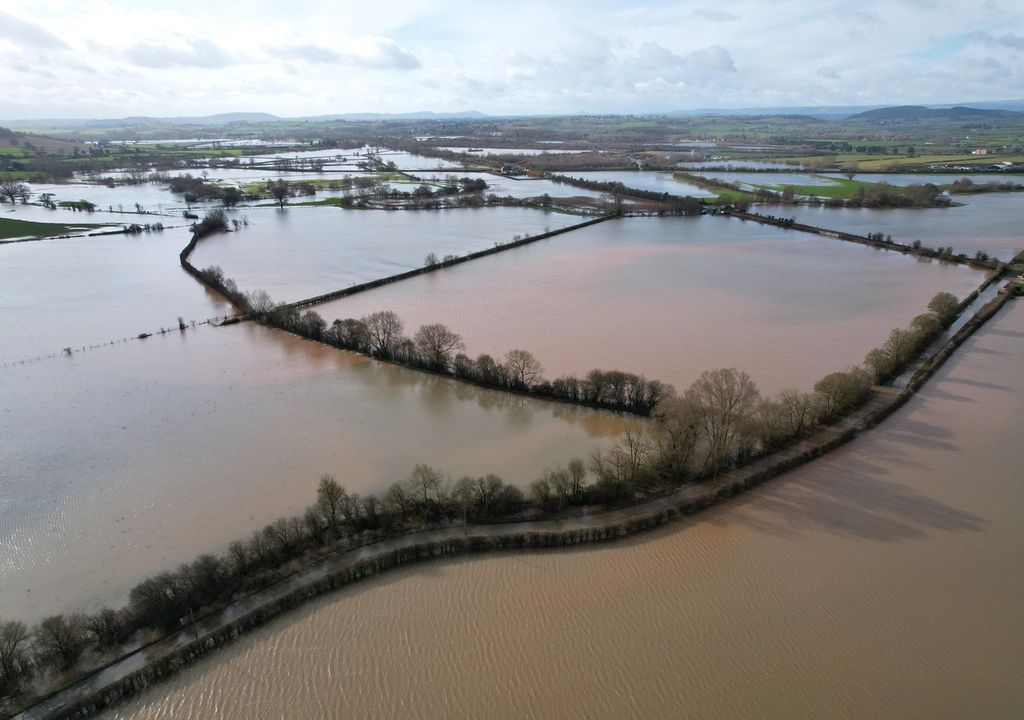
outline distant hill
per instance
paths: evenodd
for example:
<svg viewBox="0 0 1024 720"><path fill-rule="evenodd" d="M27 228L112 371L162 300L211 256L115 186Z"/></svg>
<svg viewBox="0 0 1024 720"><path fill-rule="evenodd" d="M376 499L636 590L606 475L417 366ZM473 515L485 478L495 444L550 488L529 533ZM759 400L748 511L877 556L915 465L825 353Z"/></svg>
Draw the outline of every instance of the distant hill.
<svg viewBox="0 0 1024 720"><path fill-rule="evenodd" d="M672 111L663 114L674 117L697 116L803 116L826 120L838 120L865 115L868 111L882 110L886 111L900 109L880 104L852 106L815 106L753 107L724 109L720 108L702 108ZM976 102L972 101L951 104L920 106L902 106L920 109L947 109L962 108L968 110L991 110L1024 111L1024 101L990 101Z"/></svg>
<svg viewBox="0 0 1024 720"><path fill-rule="evenodd" d="M235 112L193 117L189 116L173 117L129 117L124 119L125 124L143 124L153 122L176 124L199 125L222 125L242 122L255 123L281 120L281 118L272 114L255 112Z"/></svg>
<svg viewBox="0 0 1024 720"><path fill-rule="evenodd" d="M317 121L372 121L395 120L433 120L456 119L484 119L492 116L476 111L466 111L447 113L440 113L427 111L405 113L358 113L334 114L294 118L298 120Z"/></svg>
<svg viewBox="0 0 1024 720"><path fill-rule="evenodd" d="M874 123L889 122L984 122L988 123L1015 122L1024 122L1024 113L1001 109L985 109L961 106L946 108L930 108L923 106L899 106L871 110L853 115L846 119L850 122L870 122Z"/></svg>

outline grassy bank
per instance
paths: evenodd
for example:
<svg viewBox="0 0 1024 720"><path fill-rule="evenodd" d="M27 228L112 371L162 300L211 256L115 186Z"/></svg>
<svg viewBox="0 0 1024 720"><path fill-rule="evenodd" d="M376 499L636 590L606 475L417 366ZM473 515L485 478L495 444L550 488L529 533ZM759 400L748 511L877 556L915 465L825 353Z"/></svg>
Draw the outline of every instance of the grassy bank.
<svg viewBox="0 0 1024 720"><path fill-rule="evenodd" d="M41 238L80 233L85 231L104 226L98 224L76 223L78 224L45 223L29 221L12 218L0 218L0 240L15 238Z"/></svg>

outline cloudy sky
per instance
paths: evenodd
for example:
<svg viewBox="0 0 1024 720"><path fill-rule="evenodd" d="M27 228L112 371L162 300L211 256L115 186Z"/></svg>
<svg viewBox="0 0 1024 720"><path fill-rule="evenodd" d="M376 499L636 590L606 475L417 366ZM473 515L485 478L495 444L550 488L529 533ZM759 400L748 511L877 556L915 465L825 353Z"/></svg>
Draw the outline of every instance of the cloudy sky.
<svg viewBox="0 0 1024 720"><path fill-rule="evenodd" d="M393 0L369 2L285 0L134 2L33 0L27 3L5 3L0 11L0 118L166 116L255 110L290 116L333 113L477 110L494 114L605 112L638 113L709 107L926 103L1024 98L1024 3L1019 0L751 0L708 2L529 1Z"/></svg>

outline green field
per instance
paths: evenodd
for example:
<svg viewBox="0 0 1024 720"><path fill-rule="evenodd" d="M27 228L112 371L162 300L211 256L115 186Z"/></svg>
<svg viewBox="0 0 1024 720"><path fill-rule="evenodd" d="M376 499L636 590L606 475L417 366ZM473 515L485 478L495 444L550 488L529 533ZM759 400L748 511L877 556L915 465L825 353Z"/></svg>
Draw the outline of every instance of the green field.
<svg viewBox="0 0 1024 720"><path fill-rule="evenodd" d="M0 217L0 239L21 238L39 238L73 234L103 226L102 225L82 223L70 224L34 222L11 218Z"/></svg>

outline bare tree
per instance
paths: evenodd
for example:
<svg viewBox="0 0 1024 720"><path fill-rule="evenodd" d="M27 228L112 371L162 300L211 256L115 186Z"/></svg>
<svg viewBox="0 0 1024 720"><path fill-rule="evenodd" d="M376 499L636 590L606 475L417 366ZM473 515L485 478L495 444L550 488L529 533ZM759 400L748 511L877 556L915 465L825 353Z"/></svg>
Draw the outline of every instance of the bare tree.
<svg viewBox="0 0 1024 720"><path fill-rule="evenodd" d="M675 482L683 481L689 472L694 452L700 438L702 425L699 408L690 401L683 398L671 396L658 401L651 414L655 446L654 465L658 474L662 477Z"/></svg>
<svg viewBox="0 0 1024 720"><path fill-rule="evenodd" d="M109 648L123 641L126 633L127 625L124 612L115 610L105 606L97 613L87 618L87 628L89 632L95 639L97 646L101 648Z"/></svg>
<svg viewBox="0 0 1024 720"><path fill-rule="evenodd" d="M450 365L452 354L465 348L464 344L460 335L450 330L444 324L431 324L420 327L415 336L415 343L418 352L431 368L441 371L446 371Z"/></svg>
<svg viewBox="0 0 1024 720"><path fill-rule="evenodd" d="M332 531L337 532L341 517L341 507L347 492L331 475L324 474L320 479L317 491L317 507L328 526Z"/></svg>
<svg viewBox="0 0 1024 720"><path fill-rule="evenodd" d="M10 620L6 621L0 620L0 697L5 696L17 689L25 675L29 664L29 659L26 650L30 635L26 626L22 622Z"/></svg>
<svg viewBox="0 0 1024 720"><path fill-rule="evenodd" d="M390 358L401 336L403 325L397 314L389 310L372 313L363 317L361 321L365 327L371 351L379 357Z"/></svg>
<svg viewBox="0 0 1024 720"><path fill-rule="evenodd" d="M873 380L869 371L859 367L853 367L847 371L832 373L824 377L815 384L814 389L821 401L821 408L823 416L828 419L834 418L857 404L869 391Z"/></svg>
<svg viewBox="0 0 1024 720"><path fill-rule="evenodd" d="M414 468L406 482L408 494L423 511L432 515L441 505L444 495L444 477L440 472L425 464L417 464Z"/></svg>
<svg viewBox="0 0 1024 720"><path fill-rule="evenodd" d="M540 376L543 370L540 364L529 351L518 349L513 349L506 354L506 366L510 382L514 385L520 387L530 387Z"/></svg>
<svg viewBox="0 0 1024 720"><path fill-rule="evenodd" d="M69 616L59 614L44 618L35 628L34 639L38 656L45 660L53 659L59 661L61 668L68 668L75 662L84 650L88 642L86 622L84 616L78 614Z"/></svg>
<svg viewBox="0 0 1024 720"><path fill-rule="evenodd" d="M276 305L269 293L263 289L259 289L245 294L246 302L251 312L258 316L264 316L273 311Z"/></svg>
<svg viewBox="0 0 1024 720"><path fill-rule="evenodd" d="M4 199L15 205L16 200L23 195L27 196L29 190L26 184L12 180L0 181L0 202Z"/></svg>
<svg viewBox="0 0 1024 720"><path fill-rule="evenodd" d="M940 322L944 325L954 318L959 307L960 302L958 298L950 293L946 292L939 292L930 300L927 307L932 312L939 318Z"/></svg>
<svg viewBox="0 0 1024 720"><path fill-rule="evenodd" d="M279 207L283 209L286 201L291 193L290 185L285 181L280 179L275 182L270 184L268 188L271 196L277 201Z"/></svg>
<svg viewBox="0 0 1024 720"><path fill-rule="evenodd" d="M760 398L759 391L750 377L745 373L732 368L723 368L704 372L685 392L684 398L698 410L702 435L707 444L707 454L701 471L722 469L741 445L743 427L752 419Z"/></svg>

